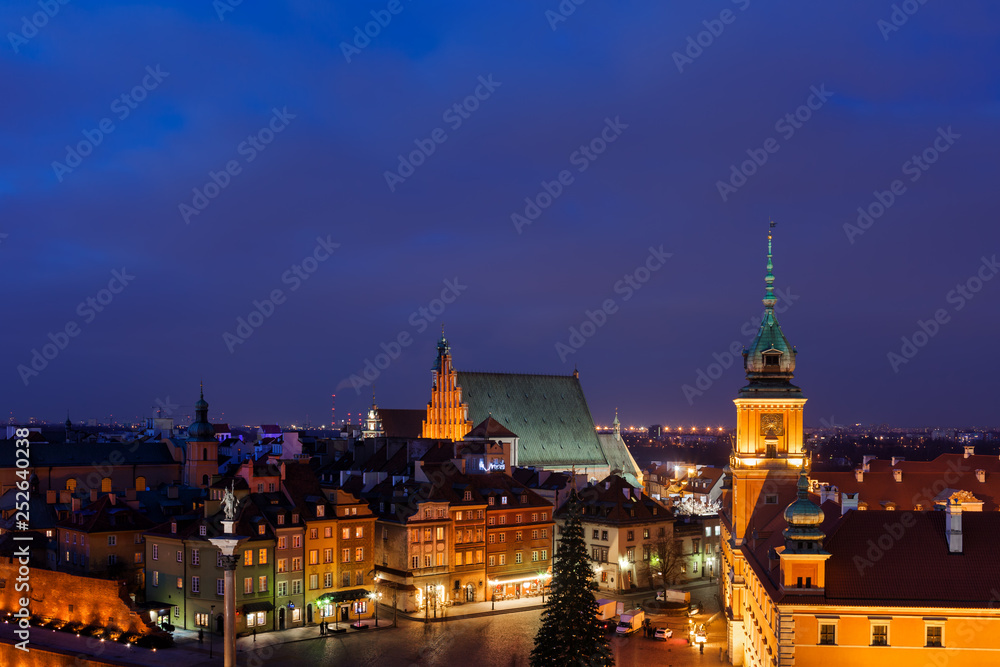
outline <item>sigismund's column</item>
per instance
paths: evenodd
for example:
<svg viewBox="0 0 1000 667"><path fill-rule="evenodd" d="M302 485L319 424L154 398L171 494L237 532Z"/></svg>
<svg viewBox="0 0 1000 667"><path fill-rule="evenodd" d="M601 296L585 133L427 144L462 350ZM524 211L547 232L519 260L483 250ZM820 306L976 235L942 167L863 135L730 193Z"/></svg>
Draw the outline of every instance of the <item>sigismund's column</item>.
<svg viewBox="0 0 1000 667"><path fill-rule="evenodd" d="M237 547L249 538L235 535L233 530L238 502L235 497L234 489L226 489L222 503L225 518L221 522L223 526L223 536L208 539L212 544L220 549L222 555L220 560L224 571L224 667L235 667L236 663L235 600L235 573L238 563L238 557L234 555Z"/></svg>

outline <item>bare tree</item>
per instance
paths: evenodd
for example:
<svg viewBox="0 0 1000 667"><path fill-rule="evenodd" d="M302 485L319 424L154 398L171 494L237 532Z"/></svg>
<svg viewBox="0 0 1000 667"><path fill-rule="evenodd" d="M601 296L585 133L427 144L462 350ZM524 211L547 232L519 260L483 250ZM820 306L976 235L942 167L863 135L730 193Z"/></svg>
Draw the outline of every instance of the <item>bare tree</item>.
<svg viewBox="0 0 1000 667"><path fill-rule="evenodd" d="M681 543L671 535L659 538L652 546L652 552L646 566L648 578L654 585L658 584L665 588L674 583L679 577L684 559Z"/></svg>

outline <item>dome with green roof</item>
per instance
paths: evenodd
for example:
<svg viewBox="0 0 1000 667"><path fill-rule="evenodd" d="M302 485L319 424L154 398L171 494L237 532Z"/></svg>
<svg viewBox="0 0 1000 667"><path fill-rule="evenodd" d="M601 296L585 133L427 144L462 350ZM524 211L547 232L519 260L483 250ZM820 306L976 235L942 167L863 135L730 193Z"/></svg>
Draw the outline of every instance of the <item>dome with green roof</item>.
<svg viewBox="0 0 1000 667"><path fill-rule="evenodd" d="M212 441L216 438L213 426L209 423L207 415L209 405L204 398L202 386L200 397L195 406L195 421L188 427L187 434L187 440L191 442L203 442Z"/></svg>
<svg viewBox="0 0 1000 667"><path fill-rule="evenodd" d="M804 468L797 483L797 499L787 506L783 515L788 526L783 532L786 542L786 548L816 551L820 549L825 536L820 527L825 519L824 512L820 507L810 500L808 494L809 482Z"/></svg>

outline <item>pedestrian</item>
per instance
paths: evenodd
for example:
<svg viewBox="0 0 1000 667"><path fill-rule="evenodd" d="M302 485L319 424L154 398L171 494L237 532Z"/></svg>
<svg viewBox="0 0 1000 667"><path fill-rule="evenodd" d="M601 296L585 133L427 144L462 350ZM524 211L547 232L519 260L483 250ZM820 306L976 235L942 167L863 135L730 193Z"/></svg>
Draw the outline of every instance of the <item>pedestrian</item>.
<svg viewBox="0 0 1000 667"><path fill-rule="evenodd" d="M720 664L723 660L723 650L721 646L720 645L719 652L719 658Z"/></svg>
<svg viewBox="0 0 1000 667"><path fill-rule="evenodd" d="M253 641L255 644L256 640L256 633L257 635L256 626L253 630Z"/></svg>
<svg viewBox="0 0 1000 667"><path fill-rule="evenodd" d="M203 629L199 627L198 634L198 642L199 644L203 643Z"/></svg>

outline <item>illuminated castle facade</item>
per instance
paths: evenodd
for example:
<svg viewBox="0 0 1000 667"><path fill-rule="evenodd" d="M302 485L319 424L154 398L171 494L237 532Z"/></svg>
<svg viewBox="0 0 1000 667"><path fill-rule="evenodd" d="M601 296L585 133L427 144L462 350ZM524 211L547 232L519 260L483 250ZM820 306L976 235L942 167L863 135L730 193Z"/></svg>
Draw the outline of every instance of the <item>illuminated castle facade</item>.
<svg viewBox="0 0 1000 667"><path fill-rule="evenodd" d="M844 665L996 665L1000 652L1000 567L996 566L1000 545L1000 512L983 512L967 491L954 491L941 511L857 510L812 493L819 488L807 478L802 436L804 396L792 382L796 352L783 335L774 313L771 237L769 233L764 318L756 337L744 356L747 383L736 396L737 431L729 466L730 488L723 494L721 590L727 627L728 662L757 667L790 667Z"/></svg>

